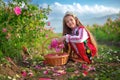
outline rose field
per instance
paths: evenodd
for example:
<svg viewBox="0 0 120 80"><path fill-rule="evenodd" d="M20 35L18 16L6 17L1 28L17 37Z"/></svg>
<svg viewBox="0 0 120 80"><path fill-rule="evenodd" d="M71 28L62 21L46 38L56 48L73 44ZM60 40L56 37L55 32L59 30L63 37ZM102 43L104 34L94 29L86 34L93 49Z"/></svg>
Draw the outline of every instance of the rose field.
<svg viewBox="0 0 120 80"><path fill-rule="evenodd" d="M63 35L60 33L56 33L54 32L54 28L50 27L51 28L46 28L46 26L50 26L50 22L47 22L48 16L52 11L49 6L49 4L47 8L38 7L37 5L31 4L30 5L30 0L12 0L6 4L3 0L0 0L0 80L119 80L120 78L120 14L119 14L117 19L113 20L110 18L107 19L105 24L101 25L95 24L91 26L87 25L86 27L90 30L95 37L97 41L98 45L98 52L99 56L94 58L92 64L87 64L83 63L75 62L71 60L68 60L66 64L57 66L53 66L46 63L44 56L52 51L60 52L63 47L63 44L59 44L54 40L54 45L50 44L51 40L47 40L52 37L59 37ZM60 54L56 56L66 55L64 54ZM56 49L55 46L60 46ZM52 54L48 56L52 56L54 54ZM54 50L51 48L55 48Z"/></svg>

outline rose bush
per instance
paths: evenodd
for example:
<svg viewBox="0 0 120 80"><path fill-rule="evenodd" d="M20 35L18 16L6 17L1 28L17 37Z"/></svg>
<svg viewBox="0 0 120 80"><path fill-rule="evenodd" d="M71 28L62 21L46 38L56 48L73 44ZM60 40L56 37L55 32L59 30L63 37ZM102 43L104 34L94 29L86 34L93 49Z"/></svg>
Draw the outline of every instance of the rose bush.
<svg viewBox="0 0 120 80"><path fill-rule="evenodd" d="M31 48L36 48L38 46L38 42L40 46L41 44L41 40L43 40L46 36L50 30L45 29L44 27L46 24L47 16L51 10L48 5L48 8L40 8L37 6L33 4L28 4L29 0L12 0L9 2L7 2L7 3L2 0L0 0L0 49L1 55L8 56L13 58L17 58L17 59L21 58L20 54L23 46L26 47L29 52L33 49Z"/></svg>

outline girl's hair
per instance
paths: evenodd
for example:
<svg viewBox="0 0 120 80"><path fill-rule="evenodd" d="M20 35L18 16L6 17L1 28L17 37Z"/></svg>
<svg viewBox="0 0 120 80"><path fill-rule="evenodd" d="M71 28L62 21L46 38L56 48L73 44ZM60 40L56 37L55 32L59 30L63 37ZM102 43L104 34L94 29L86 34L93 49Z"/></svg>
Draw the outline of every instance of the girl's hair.
<svg viewBox="0 0 120 80"><path fill-rule="evenodd" d="M68 16L72 16L75 20L76 22L76 26L81 27L79 26L83 26L87 31L90 37L90 39L93 45L96 47L97 51L98 51L97 43L94 37L90 31L85 27L84 27L78 18L72 13L67 12L64 17L63 20L63 35L67 34L71 34L72 31L71 28L68 27L65 22L65 18ZM98 56L98 53L96 53L96 56Z"/></svg>

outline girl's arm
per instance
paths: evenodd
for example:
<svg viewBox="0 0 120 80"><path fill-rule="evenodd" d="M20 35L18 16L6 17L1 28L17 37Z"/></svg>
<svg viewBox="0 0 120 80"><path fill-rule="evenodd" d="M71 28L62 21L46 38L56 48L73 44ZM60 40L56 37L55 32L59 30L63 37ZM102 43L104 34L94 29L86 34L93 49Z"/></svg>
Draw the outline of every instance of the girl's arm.
<svg viewBox="0 0 120 80"><path fill-rule="evenodd" d="M73 36L68 34L65 36L66 42L72 42L77 43L81 43L88 39L88 35L87 31L83 28L80 28L78 31L78 35L73 35Z"/></svg>

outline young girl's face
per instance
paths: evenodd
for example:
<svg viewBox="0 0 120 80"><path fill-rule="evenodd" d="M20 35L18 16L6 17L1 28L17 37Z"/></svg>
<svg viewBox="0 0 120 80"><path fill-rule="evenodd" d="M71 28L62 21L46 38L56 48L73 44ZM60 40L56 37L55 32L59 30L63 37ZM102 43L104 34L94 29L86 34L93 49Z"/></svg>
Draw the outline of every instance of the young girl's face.
<svg viewBox="0 0 120 80"><path fill-rule="evenodd" d="M74 18L75 17L70 16L66 16L65 18L65 22L68 27L72 29L74 29L76 26L76 22Z"/></svg>

